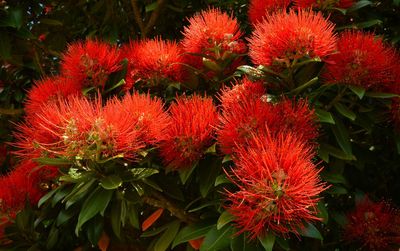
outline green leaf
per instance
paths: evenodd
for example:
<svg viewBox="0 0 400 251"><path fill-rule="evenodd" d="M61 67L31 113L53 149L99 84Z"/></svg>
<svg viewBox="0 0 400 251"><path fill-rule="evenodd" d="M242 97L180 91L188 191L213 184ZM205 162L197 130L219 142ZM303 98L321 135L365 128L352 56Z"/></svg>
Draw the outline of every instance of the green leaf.
<svg viewBox="0 0 400 251"><path fill-rule="evenodd" d="M322 176L323 180L328 182L331 183L337 184L339 183L343 184L347 184L347 182L345 178L342 174L338 173L324 173L320 176Z"/></svg>
<svg viewBox="0 0 400 251"><path fill-rule="evenodd" d="M371 92L366 92L366 94L365 95L372 98L376 98L383 99L390 98L399 97L399 95L391 93L387 93Z"/></svg>
<svg viewBox="0 0 400 251"><path fill-rule="evenodd" d="M317 217L321 218L323 223L327 224L328 222L329 216L328 211L326 207L324 202L323 201L319 201L318 204L317 209L318 207L318 212Z"/></svg>
<svg viewBox="0 0 400 251"><path fill-rule="evenodd" d="M145 10L146 14L148 12L150 12L154 10L158 7L158 5L157 1L154 2L145 6Z"/></svg>
<svg viewBox="0 0 400 251"><path fill-rule="evenodd" d="M315 110L316 114L318 117L321 123L324 123L335 124L335 122L331 114L331 113L321 109L317 108Z"/></svg>
<svg viewBox="0 0 400 251"><path fill-rule="evenodd" d="M232 161L232 159L230 155L225 155L222 161L223 164L227 162Z"/></svg>
<svg viewBox="0 0 400 251"><path fill-rule="evenodd" d="M82 206L81 212L80 213L78 217L78 222L76 226L75 231L76 235L79 236L79 231L84 223L85 223L99 213L103 215L105 210L107 207L111 199L113 194L113 190L107 190L100 188L102 187L97 187L90 195L86 200Z"/></svg>
<svg viewBox="0 0 400 251"><path fill-rule="evenodd" d="M111 226L115 235L119 240L121 237L120 235L121 231L121 226L122 218L121 220L122 214L122 202L120 199L112 204L111 211L111 216L110 214L111 220Z"/></svg>
<svg viewBox="0 0 400 251"><path fill-rule="evenodd" d="M38 204L38 208L39 208L54 195L60 188L56 188L58 189L55 189L51 191L46 194L39 200Z"/></svg>
<svg viewBox="0 0 400 251"><path fill-rule="evenodd" d="M207 149L206 149L205 153L209 153L214 154L216 153L216 143L214 144Z"/></svg>
<svg viewBox="0 0 400 251"><path fill-rule="evenodd" d="M197 223L189 225L181 229L177 235L176 236L171 248L175 248L179 244L187 242L191 240L197 239L204 236L206 233L210 231L210 229L216 226L208 223L200 222L201 223Z"/></svg>
<svg viewBox="0 0 400 251"><path fill-rule="evenodd" d="M260 237L258 238L263 247L264 247L265 251L272 251L275 241L275 236L272 232L268 232L264 237Z"/></svg>
<svg viewBox="0 0 400 251"><path fill-rule="evenodd" d="M128 207L127 211L128 219L130 224L137 229L141 228L140 227L138 213L136 207L133 203L129 203L128 201Z"/></svg>
<svg viewBox="0 0 400 251"><path fill-rule="evenodd" d="M220 164L214 159L210 159L212 160L206 161L202 167L201 172L199 178L200 187L200 191L201 195L205 198L209 192L212 187L214 186L216 178L218 175L220 171Z"/></svg>
<svg viewBox="0 0 400 251"><path fill-rule="evenodd" d="M344 125L341 120L336 117L335 120L335 126L331 126L331 129L335 137L337 142L341 148L346 154L351 155L352 155L352 148L348 131L346 127Z"/></svg>
<svg viewBox="0 0 400 251"><path fill-rule="evenodd" d="M331 187L327 190L328 193L338 195L343 195L348 193L347 189L344 187L340 185L336 185Z"/></svg>
<svg viewBox="0 0 400 251"><path fill-rule="evenodd" d="M49 250L53 249L53 247L57 244L59 235L59 231L58 228L56 228L54 224L53 225L50 231L48 236L46 245L46 249Z"/></svg>
<svg viewBox="0 0 400 251"><path fill-rule="evenodd" d="M215 187L221 184L230 183L231 183L231 182L225 174L222 174L218 176L217 177L214 184Z"/></svg>
<svg viewBox="0 0 400 251"><path fill-rule="evenodd" d="M217 221L217 226L216 224L217 230L219 230L227 224L231 222L235 217L228 212L229 211L224 211L220 216Z"/></svg>
<svg viewBox="0 0 400 251"><path fill-rule="evenodd" d="M341 150L333 146L327 144L321 143L320 147L320 151L323 151L329 153L329 155L330 155L339 159L346 160L356 160L356 159L353 155L347 154ZM321 150L322 149L324 150Z"/></svg>
<svg viewBox="0 0 400 251"><path fill-rule="evenodd" d="M371 27L377 25L381 25L383 22L381 20L377 19L373 19L373 20L366 21L364 22L356 23L349 25L347 25L339 27L336 28L337 31L348 29L353 29L357 28L361 29Z"/></svg>
<svg viewBox="0 0 400 251"><path fill-rule="evenodd" d="M69 160L60 158L52 158L40 157L42 158L37 158L33 159L34 161L39 163L40 164L46 165L59 166L70 165L73 163Z"/></svg>
<svg viewBox="0 0 400 251"><path fill-rule="evenodd" d="M1 58L6 60L11 58L11 52L12 48L11 41L9 36L6 32L2 31L2 37L0 40L0 58Z"/></svg>
<svg viewBox="0 0 400 251"><path fill-rule="evenodd" d="M237 70L241 71L250 76L254 78L262 78L264 74L263 71L260 70L251 66L246 65L242 65L237 68Z"/></svg>
<svg viewBox="0 0 400 251"><path fill-rule="evenodd" d="M340 103L335 103L334 106L335 108L339 113L353 121L356 119L356 114L344 105Z"/></svg>
<svg viewBox="0 0 400 251"><path fill-rule="evenodd" d="M6 26L18 29L20 29L22 25L23 21L23 17L22 15L23 13L21 9L12 9L14 10L10 10L7 17L2 24L2 26Z"/></svg>
<svg viewBox="0 0 400 251"><path fill-rule="evenodd" d="M281 248L287 251L291 250L290 249L289 243L287 239L279 238L280 237L276 238L276 241Z"/></svg>
<svg viewBox="0 0 400 251"><path fill-rule="evenodd" d="M70 193L71 193L72 189L73 189L72 186L67 186L69 187L62 187L62 189L56 189L59 191L53 196L52 203L52 207L53 207L66 196Z"/></svg>
<svg viewBox="0 0 400 251"><path fill-rule="evenodd" d="M180 227L180 222L178 221L174 221L168 225L168 227L166 230L157 241L155 244L154 249L154 251L164 251L167 249L174 239L178 232Z"/></svg>
<svg viewBox="0 0 400 251"><path fill-rule="evenodd" d="M250 239L246 238L245 234L242 234L232 239L230 247L232 251L260 251L264 250L259 243L253 240L248 240Z"/></svg>
<svg viewBox="0 0 400 251"><path fill-rule="evenodd" d="M145 231L147 232L142 233L140 237L144 237L144 238L148 237L152 237L157 235L164 231L168 228L168 224L166 224L164 225L159 227L151 230Z"/></svg>
<svg viewBox="0 0 400 251"><path fill-rule="evenodd" d="M150 168L132 168L134 169L130 169L131 174L132 173L135 180L140 180L151 176L160 172L156 169Z"/></svg>
<svg viewBox="0 0 400 251"><path fill-rule="evenodd" d="M79 212L76 208L68 208L70 209L65 209L61 210L56 219L56 225L59 226L60 226L66 222L74 216Z"/></svg>
<svg viewBox="0 0 400 251"><path fill-rule="evenodd" d="M348 86L350 90L358 96L360 100L364 97L366 91L363 87L350 85L351 86Z"/></svg>
<svg viewBox="0 0 400 251"><path fill-rule="evenodd" d="M104 189L111 190L115 189L121 186L123 182L121 178L117 175L109 175L111 176L107 176L101 179L100 184Z"/></svg>
<svg viewBox="0 0 400 251"><path fill-rule="evenodd" d="M233 234L232 227L230 226L226 226L218 231L216 227L213 227L205 236L205 237L204 241L200 248L200 251L207 251L211 250L216 251L224 249L229 246Z"/></svg>
<svg viewBox="0 0 400 251"><path fill-rule="evenodd" d="M64 24L61 21L53 19L46 18L42 18L41 20L40 18L40 22L43 24L45 24L55 26L61 26Z"/></svg>
<svg viewBox="0 0 400 251"><path fill-rule="evenodd" d="M193 172L196 168L198 164L197 162L196 164L195 164L190 168L184 169L179 171L179 173L180 179L183 185L185 184Z"/></svg>
<svg viewBox="0 0 400 251"><path fill-rule="evenodd" d="M352 5L348 10L347 8L347 13L349 13L353 12L362 8L373 4L371 1L365 0L360 0L362 1L358 1Z"/></svg>
<svg viewBox="0 0 400 251"><path fill-rule="evenodd" d="M65 208L67 209L76 202L83 198L85 196L91 191L93 190L91 189L95 182L95 179L92 179L85 183L77 183L71 193L68 195L63 199L63 203L66 202Z"/></svg>
<svg viewBox="0 0 400 251"><path fill-rule="evenodd" d="M313 224L307 223L303 229L300 229L300 235L307 237L313 238L316 239L323 240L323 238L320 232L319 231Z"/></svg>

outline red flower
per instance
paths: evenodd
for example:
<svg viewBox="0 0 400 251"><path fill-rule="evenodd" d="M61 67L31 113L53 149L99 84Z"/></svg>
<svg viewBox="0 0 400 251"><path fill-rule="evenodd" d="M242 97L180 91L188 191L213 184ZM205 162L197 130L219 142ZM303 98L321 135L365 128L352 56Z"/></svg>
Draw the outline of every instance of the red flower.
<svg viewBox="0 0 400 251"><path fill-rule="evenodd" d="M327 0L295 0L295 5L301 8L317 8L322 9L335 7L342 8L346 9L351 7L354 3L354 0L339 0L335 1Z"/></svg>
<svg viewBox="0 0 400 251"><path fill-rule="evenodd" d="M170 118L164 110L162 100L156 97L151 98L149 94L140 94L136 92L132 95L128 94L120 101L114 99L113 101L108 103L104 109L106 114L110 114L107 116L124 116L129 117L129 120L137 121L136 127L139 134L139 138L148 144L158 144L163 139L166 129L170 124ZM120 115L112 115L114 114L122 114Z"/></svg>
<svg viewBox="0 0 400 251"><path fill-rule="evenodd" d="M35 205L39 200L51 187L51 181L58 176L58 170L56 167L44 166L39 167L39 165L30 160L23 162L7 175L0 178L0 211L12 217L25 206L25 202L28 201L31 205Z"/></svg>
<svg viewBox="0 0 400 251"><path fill-rule="evenodd" d="M184 97L178 98L176 102L171 105L169 109L171 116L172 123L166 130L164 139L160 146L160 153L165 163L169 165L170 168L179 169L189 167L201 158L204 152L211 144L214 132L214 128L218 120L217 117L217 112L211 98L205 98L195 95L190 98Z"/></svg>
<svg viewBox="0 0 400 251"><path fill-rule="evenodd" d="M289 0L251 0L249 4L249 9L248 14L250 22L254 25L263 20L263 18L272 13L278 11L285 11L288 6L290 5L291 1Z"/></svg>
<svg viewBox="0 0 400 251"><path fill-rule="evenodd" d="M326 66L323 76L328 83L337 84L357 85L368 89L383 90L390 87L395 81L394 69L398 62L396 53L394 49L385 45L381 39L375 38L373 34L369 33L365 33L358 31L346 31L340 35L338 42L338 53L330 55L327 60L329 62Z"/></svg>
<svg viewBox="0 0 400 251"><path fill-rule="evenodd" d="M227 208L230 213L235 216L235 221L240 233L245 231L250 233L251 238L264 235L268 231L272 231L276 234L284 236L291 232L297 234L300 228L304 227L305 222L320 220L316 216L316 207L319 200L318 195L327 188L320 180L318 175L319 171L311 161L314 151L303 142L290 133L281 133L274 138L268 133L261 137L254 135L252 139L252 148L238 148L237 157L235 161L236 167L232 171L232 179L239 188L238 192L227 192L227 198L231 203Z"/></svg>
<svg viewBox="0 0 400 251"><path fill-rule="evenodd" d="M242 82L238 82L231 88L224 88L219 98L220 99L223 110L229 110L231 109L243 100L249 99L253 100L261 98L265 93L266 91L261 81L253 82L248 79L249 78L245 78L240 81Z"/></svg>
<svg viewBox="0 0 400 251"><path fill-rule="evenodd" d="M15 134L18 142L14 144L22 149L16 153L25 157L35 157L45 154L58 155L58 156L78 158L95 160L96 161L118 156L129 159L133 159L138 151L145 146L139 140L141 134L138 130L138 117L130 116L122 109L117 100L110 102L108 106L103 109L102 105L100 101L92 102L84 98L72 97L65 100L61 99L43 106L36 116L27 120L26 123L19 126L19 133Z"/></svg>
<svg viewBox="0 0 400 251"><path fill-rule="evenodd" d="M189 19L189 26L185 27L183 32L184 38L182 42L182 46L185 53L185 62L193 67L199 69L203 69L204 64L213 71L230 71L236 68L242 60L242 58L235 58L229 69L219 69L220 65L218 65L219 62L228 59L232 57L232 54L241 54L246 52L246 47L243 41L240 39L243 35L240 29L239 24L236 19L222 12L218 9L210 9L200 13ZM194 55L192 54L200 54L205 56Z"/></svg>
<svg viewBox="0 0 400 251"><path fill-rule="evenodd" d="M78 83L72 79L67 78L63 77L54 77L50 78L46 78L39 81L35 82L35 84L27 94L27 100L25 104L25 110L28 115L35 115L43 104L57 100L61 97L67 97L71 95L75 95L78 96L82 94L82 86Z"/></svg>
<svg viewBox="0 0 400 251"><path fill-rule="evenodd" d="M116 47L99 41L88 40L84 42L76 42L68 46L67 52L62 56L61 67L63 75L72 79L86 86L104 86L110 74L119 70L120 68L120 53Z"/></svg>
<svg viewBox="0 0 400 251"><path fill-rule="evenodd" d="M166 79L179 82L183 81L182 72L182 68L183 58L181 49L175 41L167 41L157 38L150 40L145 40L137 42L132 42L125 48L126 52L125 54L128 60L128 69L126 79L127 84L126 84L125 89L129 89L139 80L144 80L156 85Z"/></svg>
<svg viewBox="0 0 400 251"><path fill-rule="evenodd" d="M43 33L44 34L40 34L38 37L38 40L42 42L46 39L47 35Z"/></svg>
<svg viewBox="0 0 400 251"><path fill-rule="evenodd" d="M290 65L292 61L304 58L319 58L323 59L328 55L334 52L336 45L336 38L333 32L334 25L325 19L321 13L317 13L301 10L297 13L293 11L289 13L281 12L269 16L256 26L252 36L249 40L249 54L254 64L267 66L278 65L285 67Z"/></svg>
<svg viewBox="0 0 400 251"><path fill-rule="evenodd" d="M317 126L315 119L314 111L309 109L306 101L301 101L294 103L290 100L285 100L275 104L267 102L266 97L262 96L261 98L245 98L235 105L230 105L229 109L225 109L220 117L221 122L217 132L218 143L220 144L222 152L226 154L230 154L234 153L236 148L246 148L248 144L248 140L255 134L264 134L266 124L272 135L278 135L284 131L294 133L300 139L306 142L310 142L318 136Z"/></svg>
<svg viewBox="0 0 400 251"><path fill-rule="evenodd" d="M382 202L374 203L367 198L357 204L355 210L348 215L348 222L346 226L345 238L351 241L357 240L362 243L362 247L371 250L398 250L400 243L400 215L399 211L392 208L388 203Z"/></svg>

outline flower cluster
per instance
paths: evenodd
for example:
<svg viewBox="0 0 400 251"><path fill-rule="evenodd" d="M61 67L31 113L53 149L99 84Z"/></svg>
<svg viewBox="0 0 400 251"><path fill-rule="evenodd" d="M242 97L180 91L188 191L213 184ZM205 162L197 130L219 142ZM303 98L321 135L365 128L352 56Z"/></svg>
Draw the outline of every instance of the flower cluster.
<svg viewBox="0 0 400 251"><path fill-rule="evenodd" d="M161 155L168 166L175 169L180 169L189 167L201 158L204 152L211 144L218 118L217 112L212 100L209 98L205 98L195 95L190 98L184 97L178 98L176 103L172 104L169 109L171 115L172 123L165 131L165 138L161 143L160 147Z"/></svg>
<svg viewBox="0 0 400 251"><path fill-rule="evenodd" d="M327 59L327 63L323 76L327 83L354 85L361 86L367 89L372 89L382 91L388 91L392 89L396 81L396 77L398 74L398 67L396 68L399 57L394 49L384 44L381 38L376 38L372 33L365 33L358 31L346 31L339 36L338 43L338 53L330 55Z"/></svg>
<svg viewBox="0 0 400 251"><path fill-rule="evenodd" d="M354 0L295 0L295 4L297 7L304 8L315 8L322 9L333 8L333 7L346 9L351 7L354 3Z"/></svg>
<svg viewBox="0 0 400 251"><path fill-rule="evenodd" d="M361 242L363 247L369 250L397 250L400 243L400 212L384 201L376 203L367 198L357 204L355 210L347 215L348 222L346 226L345 238L351 241L357 240L357 241Z"/></svg>
<svg viewBox="0 0 400 251"><path fill-rule="evenodd" d="M258 83L252 83L246 80L241 84L235 85L231 90L225 89L221 95L222 105L222 113L220 116L220 124L217 133L218 142L221 146L221 150L226 154L230 154L234 153L235 149L245 147L252 136L265 132L267 125L272 135L277 135L283 132L294 132L298 137L306 142L312 142L318 135L317 124L316 126L314 112L308 108L307 102L303 100L298 101L284 100L277 103L269 102L267 96L263 94L263 89Z"/></svg>
<svg viewBox="0 0 400 251"><path fill-rule="evenodd" d="M242 57L237 57L236 54L242 54L246 52L246 47L241 38L243 34L240 30L239 24L237 20L227 14L222 12L218 9L210 9L200 13L189 19L189 26L185 27L183 32L184 38L181 43L185 54L185 63L197 69L215 72L223 72L227 74L236 68L242 61ZM224 65L225 60L230 60L229 65Z"/></svg>
<svg viewBox="0 0 400 251"><path fill-rule="evenodd" d="M235 216L235 221L239 229L239 233L246 231L250 233L252 238L262 237L268 230L280 235L286 235L290 232L296 233L304 226L304 222L319 220L316 216L316 205L319 200L319 194L327 188L320 180L318 175L319 171L312 162L313 152L311 148L301 140L297 139L293 133L282 133L274 137L267 133L263 136L253 136L251 148L237 148L236 167L232 169L232 180L240 189L236 192L227 192L227 197L230 202L227 208L230 213Z"/></svg>
<svg viewBox="0 0 400 251"><path fill-rule="evenodd" d="M275 12L280 11L285 11L288 6L290 5L291 1L289 0L251 0L249 4L249 8L248 15L250 22L254 25L255 25L259 22L265 17Z"/></svg>
<svg viewBox="0 0 400 251"><path fill-rule="evenodd" d="M293 62L304 58L319 59L323 59L334 52L336 48L336 37L333 32L334 25L325 19L321 13L315 13L310 11L300 10L298 13L291 11L289 13L281 12L270 15L256 26L254 31L249 40L249 54L254 64L268 66L273 66L290 67Z"/></svg>

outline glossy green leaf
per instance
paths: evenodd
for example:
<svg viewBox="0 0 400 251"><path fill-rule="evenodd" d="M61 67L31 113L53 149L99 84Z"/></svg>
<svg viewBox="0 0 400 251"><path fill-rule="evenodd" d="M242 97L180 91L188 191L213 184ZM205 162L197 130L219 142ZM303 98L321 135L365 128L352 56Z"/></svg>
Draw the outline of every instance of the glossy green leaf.
<svg viewBox="0 0 400 251"><path fill-rule="evenodd" d="M347 8L347 13L350 13L358 10L362 8L373 4L371 1L365 0L360 0L362 1L358 1L353 4L348 10Z"/></svg>
<svg viewBox="0 0 400 251"><path fill-rule="evenodd" d="M197 223L189 225L181 229L179 232L176 236L174 242L173 240L172 248L173 248L182 243L188 242L188 241L192 240L197 239L204 236L206 233L210 231L210 229L216 226L208 223L200 222L201 223Z"/></svg>
<svg viewBox="0 0 400 251"><path fill-rule="evenodd" d="M348 130L344 125L341 120L336 117L335 120L335 126L331 126L331 129L336 139L338 144L345 153L349 155L352 155L352 148L349 135Z"/></svg>
<svg viewBox="0 0 400 251"><path fill-rule="evenodd" d="M348 118L353 121L356 119L356 114L344 105L340 103L335 103L334 106L337 111L342 115Z"/></svg>
<svg viewBox="0 0 400 251"><path fill-rule="evenodd" d="M70 165L73 163L70 160L58 158L52 158L40 157L42 158L37 158L33 159L34 161L39 163L40 164L46 165L59 166Z"/></svg>
<svg viewBox="0 0 400 251"><path fill-rule="evenodd" d="M160 172L156 169L150 168L132 168L134 169L130 169L130 171L133 175L134 179L138 180L146 178L158 173Z"/></svg>
<svg viewBox="0 0 400 251"><path fill-rule="evenodd" d="M286 239L282 239L284 238L277 237L275 241L276 241L276 242L282 249L287 251L291 250L290 248L289 241Z"/></svg>
<svg viewBox="0 0 400 251"><path fill-rule="evenodd" d="M231 226L226 226L223 228L219 230L218 231L215 225L205 236L204 242L203 243L200 248L200 251L206 251L213 250L215 251L222 250L229 246L232 238L233 233L232 228Z"/></svg>
<svg viewBox="0 0 400 251"><path fill-rule="evenodd" d="M218 162L214 160L210 160L212 161L205 161L203 166L202 167L201 172L199 178L200 188L199 186L200 192L200 194L204 197L206 197L212 187L214 187L215 181L217 177L219 174L221 168Z"/></svg>
<svg viewBox="0 0 400 251"><path fill-rule="evenodd" d="M20 29L22 25L23 19L23 13L21 9L13 9L9 11L8 15L5 20L1 23L1 26L8 26L13 28Z"/></svg>
<svg viewBox="0 0 400 251"><path fill-rule="evenodd" d="M348 86L351 91L356 94L359 98L360 99L362 99L364 96L366 92L365 88L359 86L355 86L352 85Z"/></svg>
<svg viewBox="0 0 400 251"><path fill-rule="evenodd" d="M113 194L113 190L106 190L100 187L97 187L90 195L86 200L82 206L81 212L80 213L78 217L78 222L76 226L75 231L77 237L82 226L82 225L99 213L103 215L105 210L107 207L111 199Z"/></svg>
<svg viewBox="0 0 400 251"><path fill-rule="evenodd" d="M315 110L316 114L322 124L323 123L335 124L335 122L331 114L331 113L321 109L317 108Z"/></svg>
<svg viewBox="0 0 400 251"><path fill-rule="evenodd" d="M73 217L79 212L78 209L74 208L68 208L70 209L65 209L61 210L56 219L56 225L59 226L60 226L65 223Z"/></svg>
<svg viewBox="0 0 400 251"><path fill-rule="evenodd" d="M130 224L137 229L141 229L140 228L138 213L136 207L133 203L129 203L128 201L127 208L127 217L129 221Z"/></svg>
<svg viewBox="0 0 400 251"><path fill-rule="evenodd" d="M220 216L217 221L217 226L216 224L217 230L219 230L227 224L231 222L235 217L227 211L224 211Z"/></svg>
<svg viewBox="0 0 400 251"><path fill-rule="evenodd" d="M399 95L391 93L387 93L371 92L366 92L366 94L365 95L372 98L385 99L390 98L399 97Z"/></svg>
<svg viewBox="0 0 400 251"><path fill-rule="evenodd" d="M121 238L120 233L121 233L122 211L122 201L120 200L112 202L110 218L111 218L111 226L114 233L116 237L120 239Z"/></svg>
<svg viewBox="0 0 400 251"><path fill-rule="evenodd" d="M193 172L196 168L198 164L197 163L195 164L190 168L184 169L179 171L180 181L181 179L182 184L186 184L187 181Z"/></svg>
<svg viewBox="0 0 400 251"><path fill-rule="evenodd" d="M121 186L123 182L121 178L117 175L110 175L105 177L100 180L100 184L104 189L111 190L115 189Z"/></svg>
<svg viewBox="0 0 400 251"><path fill-rule="evenodd" d="M313 224L307 223L304 228L300 230L300 235L307 237L316 239L323 240L323 238L320 232L319 231Z"/></svg>
<svg viewBox="0 0 400 251"><path fill-rule="evenodd" d="M320 148L320 149L324 149L322 151L329 153L329 155L330 155L339 159L346 160L356 160L356 159L353 155L347 154L340 149L333 146L327 144L321 143Z"/></svg>
<svg viewBox="0 0 400 251"><path fill-rule="evenodd" d="M245 234L242 234L238 236L233 236L235 237L231 240L230 249L231 247L231 251L262 251L264 250L262 246L259 244L257 240L251 240L248 238L246 238Z"/></svg>
<svg viewBox="0 0 400 251"><path fill-rule="evenodd" d="M170 245L174 239L178 232L180 227L180 222L178 221L174 221L168 225L168 227L161 236L160 236L155 244L154 249L154 251L165 251Z"/></svg>
<svg viewBox="0 0 400 251"><path fill-rule="evenodd" d="M317 206L318 210L318 212L317 217L321 218L323 223L327 224L326 223L328 222L329 216L328 211L326 207L324 202L322 200L320 201L319 201Z"/></svg>
<svg viewBox="0 0 400 251"><path fill-rule="evenodd" d="M38 205L39 208L47 201L57 192L58 192L58 189L61 189L59 188L57 189L55 189L51 191L46 194L39 200Z"/></svg>
<svg viewBox="0 0 400 251"><path fill-rule="evenodd" d="M217 177L215 181L214 187L215 185L215 187L221 184L231 183L231 182L225 174L222 174L218 176Z"/></svg>
<svg viewBox="0 0 400 251"><path fill-rule="evenodd" d="M222 161L222 163L226 163L227 162L232 161L232 159L230 155L225 155Z"/></svg>
<svg viewBox="0 0 400 251"><path fill-rule="evenodd" d="M269 232L264 236L262 237L258 237L258 238L260 242L264 248L265 251L272 251L275 241L276 236L273 233Z"/></svg>

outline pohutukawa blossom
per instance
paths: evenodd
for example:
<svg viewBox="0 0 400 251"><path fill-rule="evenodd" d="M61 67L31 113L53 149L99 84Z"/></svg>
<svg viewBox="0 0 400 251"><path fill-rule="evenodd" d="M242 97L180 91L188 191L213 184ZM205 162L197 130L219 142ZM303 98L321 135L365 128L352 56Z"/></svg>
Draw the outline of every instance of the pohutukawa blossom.
<svg viewBox="0 0 400 251"><path fill-rule="evenodd" d="M144 147L143 143L139 141L141 133L138 128L138 118L133 116L128 116L126 111L120 110L121 105L116 105L117 101L108 103L110 104L104 109L100 101L93 102L84 98L72 97L65 100L60 100L43 106L36 116L20 125L16 134L17 142L14 144L21 149L16 153L24 157L37 157L43 155L52 155L67 157L86 159L90 159L96 161L118 156L128 159L134 159L138 151Z"/></svg>
<svg viewBox="0 0 400 251"><path fill-rule="evenodd" d="M211 8L200 13L189 19L189 26L185 27L183 32L184 38L182 42L182 46L185 53L185 63L190 65L198 69L204 69L204 65L213 72L230 71L235 69L242 60L242 57L234 57L233 55L242 54L246 52L246 47L241 38L243 34L240 30L238 21L233 17L217 9ZM229 59L234 60L229 67L229 69L225 69L220 65L223 61Z"/></svg>
<svg viewBox="0 0 400 251"><path fill-rule="evenodd" d="M13 170L8 174L6 176L0 177L0 212L7 215L14 217L18 211L20 211L25 205L27 200L31 205L35 205L44 194L51 188L52 180L56 178L59 175L57 167L47 166L38 167L40 166L38 164L30 160L21 163Z"/></svg>
<svg viewBox="0 0 400 251"><path fill-rule="evenodd" d="M135 42L130 42L126 49L125 55L128 60L128 66L125 89L129 89L134 85L136 81L143 80L155 84L157 84L165 80L183 82L182 68L183 58L182 51L178 44L174 41L167 41L156 38L157 39L139 41Z"/></svg>
<svg viewBox="0 0 400 251"><path fill-rule="evenodd" d="M295 0L295 5L301 8L314 8L323 9L335 7L340 8L346 9L351 7L354 3L356 1L352 0Z"/></svg>
<svg viewBox="0 0 400 251"><path fill-rule="evenodd" d="M254 25L261 21L265 17L269 14L272 14L273 12L280 11L285 11L288 6L290 5L291 1L289 0L251 0L249 4L248 16L251 23Z"/></svg>
<svg viewBox="0 0 400 251"><path fill-rule="evenodd" d="M321 13L315 13L311 11L301 10L297 12L291 11L289 13L281 12L270 15L256 26L254 31L249 41L249 54L254 64L267 66L288 67L296 60L306 58L319 59L323 59L334 52L336 48L336 37L333 32L334 25L323 17Z"/></svg>
<svg viewBox="0 0 400 251"><path fill-rule="evenodd" d="M120 53L117 48L106 43L94 40L89 40L82 42L76 42L69 45L67 52L63 55L61 65L62 75L69 77L75 81L82 83L85 86L97 86L104 87L105 84L110 74L117 71L121 68L120 61Z"/></svg>
<svg viewBox="0 0 400 251"><path fill-rule="evenodd" d="M175 169L180 169L189 167L201 158L204 152L212 143L212 139L214 135L216 125L218 121L218 117L216 107L214 106L211 98L204 98L197 95L190 97L179 97L176 102L171 105L169 109L171 116L171 124L166 130L163 142L160 145L160 153L168 167Z"/></svg>
<svg viewBox="0 0 400 251"><path fill-rule="evenodd" d="M347 215L348 222L346 226L345 238L351 241L356 240L360 242L363 248L369 250L397 250L400 245L400 212L389 204L383 201L378 203L372 202L367 198L357 204L355 210Z"/></svg>
<svg viewBox="0 0 400 251"><path fill-rule="evenodd" d="M358 31L346 31L341 34L338 41L338 53L330 55L327 60L329 62L326 66L323 77L327 83L338 84L357 85L368 89L371 88L375 90L384 90L391 87L395 81L396 77L394 73L394 69L398 63L397 58L396 51L383 43L382 39L376 37L371 33L365 33Z"/></svg>
<svg viewBox="0 0 400 251"><path fill-rule="evenodd" d="M231 103L229 109L224 109L220 119L220 124L217 131L217 138L223 153L228 154L234 153L236 148L246 148L249 140L253 134L263 134L267 124L271 135L279 135L283 132L292 132L300 139L312 144L313 140L318 136L318 128L315 119L314 111L308 107L307 101L302 100L295 102L288 100L284 100L276 104L268 102L266 96L253 99L251 98L243 99L238 104Z"/></svg>
<svg viewBox="0 0 400 251"><path fill-rule="evenodd" d="M242 100L249 99L253 100L261 98L265 93L266 91L261 81L252 82L247 78L245 78L240 81L236 82L237 83L230 88L224 88L219 97L223 110L230 110L234 106L241 102Z"/></svg>
<svg viewBox="0 0 400 251"><path fill-rule="evenodd" d="M61 97L67 97L71 95L75 95L78 96L82 94L82 86L78 83L72 79L64 77L52 77L50 78L46 78L42 80L35 82L35 85L29 91L27 94L27 100L25 104L25 110L28 115L34 115L39 109L43 104L57 100Z"/></svg>
<svg viewBox="0 0 400 251"><path fill-rule="evenodd" d="M262 236L268 231L272 231L276 234L285 236L289 233L298 233L305 223L319 219L316 215L317 211L316 207L319 200L319 194L328 187L319 179L319 171L312 162L313 150L304 141L298 139L293 133L282 133L273 137L267 133L262 136L253 135L251 148L238 148L235 160L236 167L232 169L231 179L240 189L236 192L226 192L228 202L227 210L235 217L234 221L240 232L248 232L251 238Z"/></svg>
<svg viewBox="0 0 400 251"><path fill-rule="evenodd" d="M105 113L121 113L128 117L131 120L137 121L136 126L139 133L139 138L147 144L152 144L150 145L158 144L164 137L166 128L170 125L170 116L165 112L162 100L156 97L152 98L149 94L140 94L136 92L132 94L128 94L120 101L114 99L111 103L113 104L107 104L105 108Z"/></svg>

